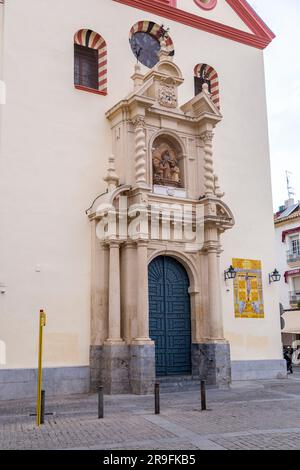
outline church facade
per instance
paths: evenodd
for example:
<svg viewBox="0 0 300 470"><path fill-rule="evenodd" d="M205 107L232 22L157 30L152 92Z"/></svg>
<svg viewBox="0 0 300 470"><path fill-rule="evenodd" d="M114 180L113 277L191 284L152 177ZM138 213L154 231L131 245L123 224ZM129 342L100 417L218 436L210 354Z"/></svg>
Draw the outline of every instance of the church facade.
<svg viewBox="0 0 300 470"><path fill-rule="evenodd" d="M204 379L212 386L228 387L232 380L284 377L277 292L269 277L275 266L275 257L265 91L263 51L275 36L244 0L88 0L65 0L58 2L12 0L1 4L1 79L7 91L1 106L1 190L0 299L0 399L18 398L35 394L37 355L38 311L43 307L47 313L44 344L44 383L50 394L93 391L102 383L107 393L152 393L155 380L166 377Z"/></svg>

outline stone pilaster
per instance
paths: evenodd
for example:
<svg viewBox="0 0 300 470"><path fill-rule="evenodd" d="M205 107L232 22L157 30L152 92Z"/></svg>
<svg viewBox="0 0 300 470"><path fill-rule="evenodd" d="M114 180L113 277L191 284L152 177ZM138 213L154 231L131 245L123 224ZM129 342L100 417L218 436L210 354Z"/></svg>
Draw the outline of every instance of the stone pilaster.
<svg viewBox="0 0 300 470"><path fill-rule="evenodd" d="M108 277L109 255L108 246L97 239L96 234L96 226L97 222L93 220L92 253L92 268L91 291L91 335L90 358L90 391L95 392L100 384L103 383L103 370L102 366L103 348L103 343L107 336L108 308L108 294L109 290Z"/></svg>
<svg viewBox="0 0 300 470"><path fill-rule="evenodd" d="M102 375L105 394L130 393L129 372L129 348L121 338L121 310L120 275L120 244L115 241L111 241L109 247L109 307L108 330L108 339L104 342L102 364L103 370Z"/></svg>
<svg viewBox="0 0 300 470"><path fill-rule="evenodd" d="M137 284L136 288L137 290L137 336L134 340L134 344L145 344L151 342L149 335L149 310L148 287L148 242L144 241L137 241Z"/></svg>
<svg viewBox="0 0 300 470"><path fill-rule="evenodd" d="M214 340L220 341L224 340L223 319L221 301L220 279L219 262L218 247L214 246L210 246L207 250L208 264L208 279L209 301L209 311L210 333L210 338Z"/></svg>
<svg viewBox="0 0 300 470"><path fill-rule="evenodd" d="M137 337L137 320L136 322L137 314L137 273L135 268L136 264L136 243L129 240L122 245L121 260L121 281L122 288L121 292L122 318L122 324L123 338L128 345L133 338Z"/></svg>
<svg viewBox="0 0 300 470"><path fill-rule="evenodd" d="M121 311L120 288L120 243L111 240L109 247L109 307L108 330L108 339L106 340L106 344L114 344L122 342L121 335Z"/></svg>
<svg viewBox="0 0 300 470"><path fill-rule="evenodd" d="M206 319L208 323L208 338L201 342L192 345L192 366L193 376L206 380L208 385L219 387L228 387L231 381L231 372L230 349L229 343L224 338L223 320L221 299L220 272L220 262L219 264L220 248L218 231L215 226L208 226L205 230L205 250L207 258L207 312Z"/></svg>
<svg viewBox="0 0 300 470"><path fill-rule="evenodd" d="M154 343L149 337L149 316L148 283L148 243L145 241L137 241L137 283L136 287L137 299L137 336L133 341L130 350L130 379L132 392L136 394L144 394L153 393L153 389L155 380L155 348Z"/></svg>

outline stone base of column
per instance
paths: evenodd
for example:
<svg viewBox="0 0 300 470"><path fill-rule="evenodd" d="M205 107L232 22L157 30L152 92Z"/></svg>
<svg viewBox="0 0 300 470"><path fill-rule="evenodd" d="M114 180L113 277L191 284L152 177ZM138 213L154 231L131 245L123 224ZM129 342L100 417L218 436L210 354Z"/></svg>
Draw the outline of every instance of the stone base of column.
<svg viewBox="0 0 300 470"><path fill-rule="evenodd" d="M93 393L97 392L98 388L103 382L103 370L102 366L103 356L103 346L97 345L99 346L90 346L90 392Z"/></svg>
<svg viewBox="0 0 300 470"><path fill-rule="evenodd" d="M131 392L130 385L130 370L129 361L130 363L129 347L124 343L119 344L104 344L103 349L101 369L102 371L100 374L104 388L104 394L127 394Z"/></svg>
<svg viewBox="0 0 300 470"><path fill-rule="evenodd" d="M220 388L228 388L231 382L231 371L230 348L229 342L224 342L196 344L192 344L192 373L194 378L200 378L200 380L206 380L207 384L213 386Z"/></svg>
<svg viewBox="0 0 300 470"><path fill-rule="evenodd" d="M130 345L130 377L131 389L132 393L137 394L144 395L153 393L154 389L155 379L155 348L154 344L147 344L143 345Z"/></svg>

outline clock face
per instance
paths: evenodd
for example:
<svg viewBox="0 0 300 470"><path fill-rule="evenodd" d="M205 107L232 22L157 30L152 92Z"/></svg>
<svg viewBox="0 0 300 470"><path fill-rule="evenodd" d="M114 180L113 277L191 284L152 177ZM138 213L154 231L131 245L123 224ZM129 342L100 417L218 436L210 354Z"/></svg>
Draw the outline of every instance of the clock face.
<svg viewBox="0 0 300 470"><path fill-rule="evenodd" d="M130 41L131 47L134 54L139 61L141 63L149 68L153 68L157 63L159 59L158 57L158 53L160 50L160 44L158 40L149 33L141 32L136 32L132 37Z"/></svg>

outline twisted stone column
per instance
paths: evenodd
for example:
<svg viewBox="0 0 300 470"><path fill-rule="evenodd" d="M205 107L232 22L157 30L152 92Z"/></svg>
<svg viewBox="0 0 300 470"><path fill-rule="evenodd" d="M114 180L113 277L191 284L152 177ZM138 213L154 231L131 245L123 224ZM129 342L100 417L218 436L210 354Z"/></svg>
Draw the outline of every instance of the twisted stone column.
<svg viewBox="0 0 300 470"><path fill-rule="evenodd" d="M215 183L214 179L213 156L212 143L214 135L212 131L205 131L199 136L204 143L204 151L205 155L204 162L204 166L205 174L204 172L205 180L205 195L208 197L214 195Z"/></svg>
<svg viewBox="0 0 300 470"><path fill-rule="evenodd" d="M137 186L143 187L147 187L146 180L146 152L145 147L146 149L145 128L145 120L143 116L137 116L133 121L135 132L135 180Z"/></svg>

